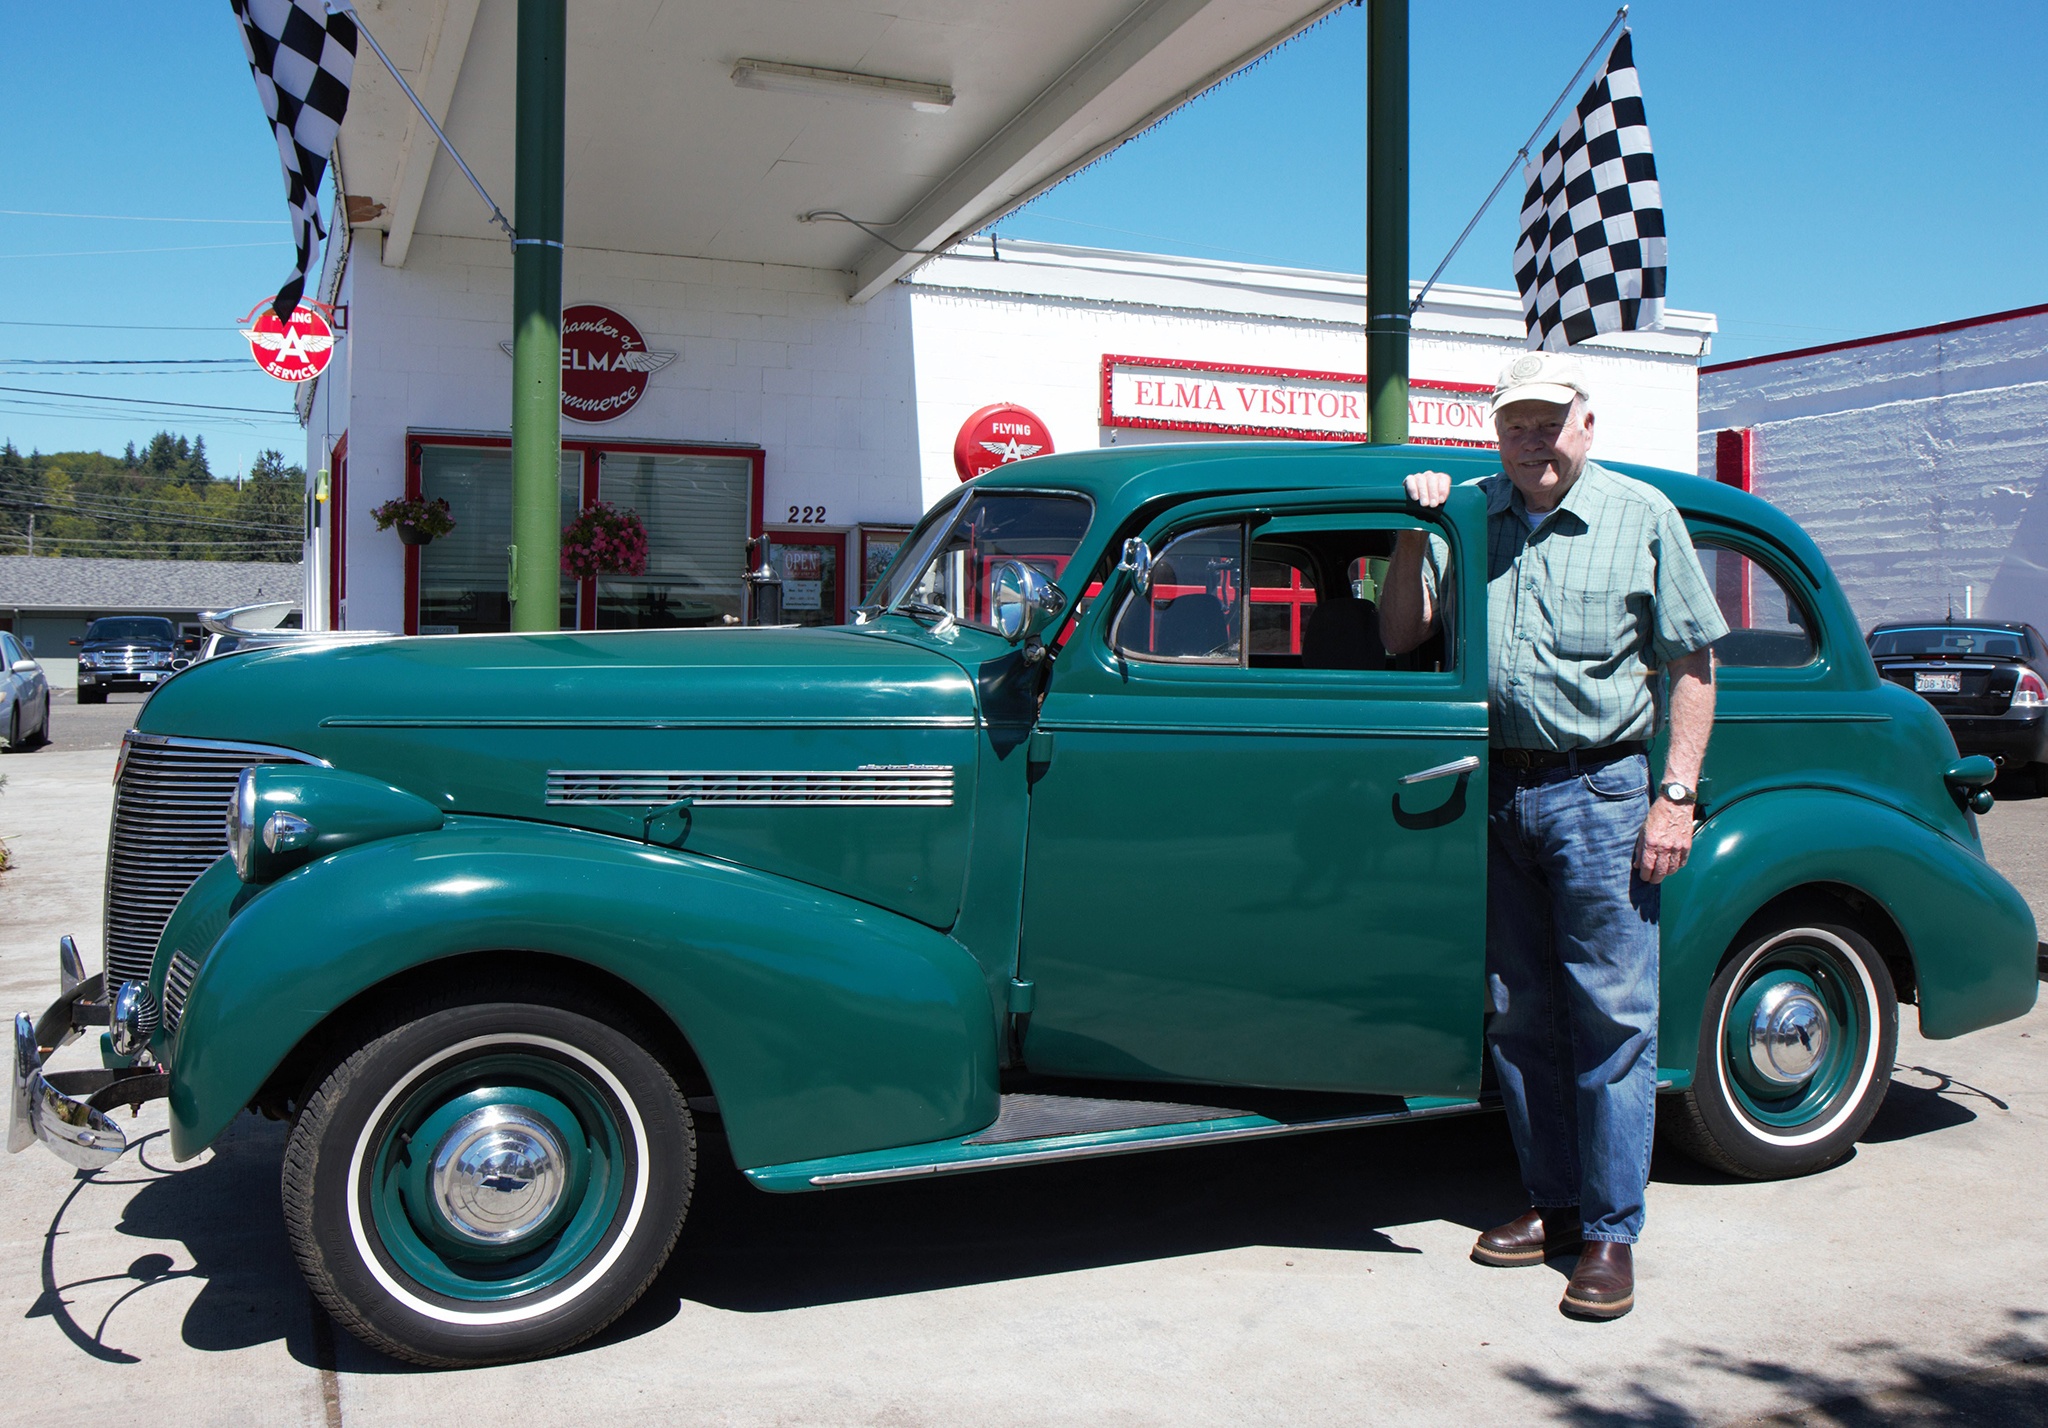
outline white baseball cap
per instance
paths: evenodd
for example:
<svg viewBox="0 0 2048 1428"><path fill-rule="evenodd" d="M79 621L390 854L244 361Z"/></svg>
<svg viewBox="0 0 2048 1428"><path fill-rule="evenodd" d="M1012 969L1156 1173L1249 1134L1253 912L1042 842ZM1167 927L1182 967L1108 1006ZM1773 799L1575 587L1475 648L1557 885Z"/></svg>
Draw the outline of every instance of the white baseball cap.
<svg viewBox="0 0 2048 1428"><path fill-rule="evenodd" d="M1505 405L1520 401L1534 401L1564 405L1579 397L1589 400L1591 395L1578 361L1568 353L1540 351L1523 353L1502 368L1491 402L1490 414L1498 414Z"/></svg>

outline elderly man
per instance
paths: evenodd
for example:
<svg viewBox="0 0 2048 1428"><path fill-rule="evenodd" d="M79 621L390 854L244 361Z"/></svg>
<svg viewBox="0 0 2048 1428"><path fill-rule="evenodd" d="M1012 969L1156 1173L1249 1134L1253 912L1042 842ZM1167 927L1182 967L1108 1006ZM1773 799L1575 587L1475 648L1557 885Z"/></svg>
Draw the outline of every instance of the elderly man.
<svg viewBox="0 0 2048 1428"><path fill-rule="evenodd" d="M1633 1306L1632 1246L1641 1232L1654 1122L1660 881L1683 866L1690 850L1697 778L1711 729L1714 697L1711 643L1728 630L1679 515L1663 494L1588 461L1595 419L1579 364L1567 354L1528 353L1508 364L1491 399L1503 472L1477 482L1486 495L1490 713L1487 1039L1532 1208L1478 1238L1471 1257L1492 1266L1540 1265L1551 1254L1579 1253L1561 1308L1577 1318L1616 1319ZM1437 618L1438 574L1449 550L1442 538L1402 534L1382 589L1381 620L1385 647L1400 653L1423 643ZM1646 750L1659 716L1659 675L1666 681L1670 738L1660 784L1651 791ZM1441 472L1409 475L1408 496L1423 508L1443 505L1452 481Z"/></svg>

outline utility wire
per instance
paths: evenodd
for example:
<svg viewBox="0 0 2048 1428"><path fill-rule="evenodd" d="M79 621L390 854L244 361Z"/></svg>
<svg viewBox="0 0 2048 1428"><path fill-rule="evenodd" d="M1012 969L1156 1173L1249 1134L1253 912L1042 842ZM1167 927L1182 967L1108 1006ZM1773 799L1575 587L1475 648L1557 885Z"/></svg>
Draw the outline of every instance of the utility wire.
<svg viewBox="0 0 2048 1428"><path fill-rule="evenodd" d="M0 209L0 215L44 218L165 223L232 225L250 226L288 226L288 220L262 220L115 215Z"/></svg>
<svg viewBox="0 0 2048 1428"><path fill-rule="evenodd" d="M54 258L59 259L101 256L129 255L274 247L280 244L288 244L289 240L281 238L257 243L238 243L136 248L109 250L89 250L29 253L0 253L0 259L35 258Z"/></svg>
<svg viewBox="0 0 2048 1428"><path fill-rule="evenodd" d="M89 401L222 412L245 413L269 417L282 417L290 415L272 410L207 404L197 404L147 399L123 398L84 393L57 391L9 386L0 386L0 392L23 393L31 396L44 397L76 398Z"/></svg>

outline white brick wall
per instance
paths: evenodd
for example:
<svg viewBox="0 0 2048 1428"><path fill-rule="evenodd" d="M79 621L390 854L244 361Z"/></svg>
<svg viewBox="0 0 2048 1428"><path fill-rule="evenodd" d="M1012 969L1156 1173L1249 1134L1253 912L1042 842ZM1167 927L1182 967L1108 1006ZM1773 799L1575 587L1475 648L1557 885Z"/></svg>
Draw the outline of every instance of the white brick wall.
<svg viewBox="0 0 2048 1428"><path fill-rule="evenodd" d="M1714 432L1733 427L1755 428L1756 491L1799 521L1819 543L1866 627L1885 619L1929 617L1965 610L1967 589L1979 615L2048 624L2048 514L2041 496L2048 455L2048 313L1945 332L1700 375L1700 469L1712 472Z"/></svg>

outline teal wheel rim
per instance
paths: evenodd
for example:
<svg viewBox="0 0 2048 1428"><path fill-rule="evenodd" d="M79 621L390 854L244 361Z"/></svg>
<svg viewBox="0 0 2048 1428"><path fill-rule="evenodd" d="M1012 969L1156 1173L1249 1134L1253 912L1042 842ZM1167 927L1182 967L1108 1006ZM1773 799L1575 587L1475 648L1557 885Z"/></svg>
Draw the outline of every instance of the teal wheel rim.
<svg viewBox="0 0 2048 1428"><path fill-rule="evenodd" d="M1868 1054L1872 1029L1865 1007L1862 978L1847 961L1848 955L1821 939L1794 936L1766 951L1748 968L1729 1003L1721 1047L1730 1095L1740 1112L1767 1133L1795 1132L1829 1117L1854 1090ZM1813 1038L1820 1051L1810 1068L1789 1085L1759 1069L1750 1034L1754 1019L1773 999L1795 999L1820 1009L1821 1019Z"/></svg>
<svg viewBox="0 0 2048 1428"><path fill-rule="evenodd" d="M493 1302L519 1298L557 1285L598 1254L618 1224L631 1176L632 1155L615 1099L581 1068L536 1050L497 1049L439 1066L398 1098L377 1129L362 1191L379 1247L391 1267L430 1293L461 1302ZM434 1187L437 1152L450 1148L463 1126L480 1120L500 1119L530 1128L551 1153L550 1195L536 1213L508 1224L504 1238L488 1243L466 1234Z"/></svg>

